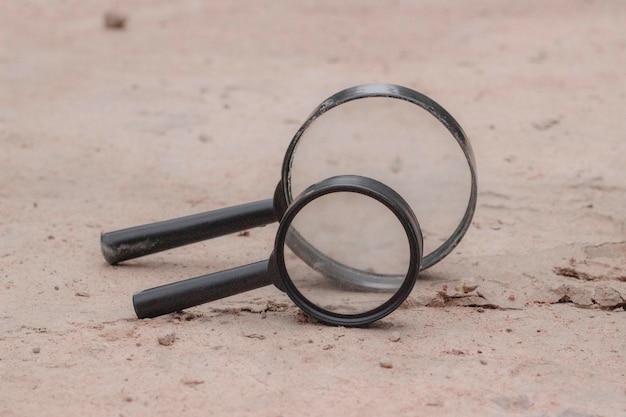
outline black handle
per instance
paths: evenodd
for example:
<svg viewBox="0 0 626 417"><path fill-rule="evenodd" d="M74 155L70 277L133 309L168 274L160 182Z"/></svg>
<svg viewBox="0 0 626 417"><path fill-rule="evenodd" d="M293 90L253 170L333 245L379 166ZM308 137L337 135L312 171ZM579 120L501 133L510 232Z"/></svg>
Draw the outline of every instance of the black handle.
<svg viewBox="0 0 626 417"><path fill-rule="evenodd" d="M133 296L133 305L138 318L150 318L182 310L191 307L269 285L272 283L270 274L268 270L269 259L251 264L211 274L185 280L141 291Z"/></svg>
<svg viewBox="0 0 626 417"><path fill-rule="evenodd" d="M229 234L251 228L263 226L277 221L277 215L275 211L273 199L259 201L169 220L129 228L101 234L101 249L104 257L109 264L115 264L119 262L194 243L204 240Z"/></svg>

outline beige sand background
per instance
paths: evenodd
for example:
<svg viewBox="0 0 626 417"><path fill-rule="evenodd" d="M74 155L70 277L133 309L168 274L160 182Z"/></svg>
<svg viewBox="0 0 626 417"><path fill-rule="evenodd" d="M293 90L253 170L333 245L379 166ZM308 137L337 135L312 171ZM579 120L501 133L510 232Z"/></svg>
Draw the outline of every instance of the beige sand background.
<svg viewBox="0 0 626 417"><path fill-rule="evenodd" d="M576 417L626 415L626 366L624 349L626 278L626 5L623 1L409 1L211 2L198 0L129 2L59 1L3 1L0 6L0 416L252 415L257 416L335 415L464 416L516 415ZM100 232L269 197L279 177L279 167L288 142L312 109L335 91L364 82L393 82L421 91L445 106L460 122L473 143L479 171L479 202L472 227L457 251L424 274L404 308L367 329L333 328L308 321L278 289L267 288L154 320L135 319L130 294L145 288L262 259L270 253L275 226L250 231L249 236L230 236L111 267L104 263L99 250ZM107 10L120 10L128 19L123 30L105 30L102 19Z"/></svg>

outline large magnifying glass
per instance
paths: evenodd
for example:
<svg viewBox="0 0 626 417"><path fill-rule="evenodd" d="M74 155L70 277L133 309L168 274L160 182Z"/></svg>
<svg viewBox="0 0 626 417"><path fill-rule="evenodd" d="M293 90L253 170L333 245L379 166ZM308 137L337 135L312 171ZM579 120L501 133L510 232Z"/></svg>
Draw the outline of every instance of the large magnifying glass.
<svg viewBox="0 0 626 417"><path fill-rule="evenodd" d="M306 189L295 199L282 216L277 233L273 252L268 260L228 270L165 285L136 293L132 299L138 318L155 317L272 284L286 292L296 305L313 317L332 325L354 326L366 324L382 318L396 309L408 296L415 283L422 259L423 247L421 230L415 215L406 201L390 187L370 178L349 175L329 178ZM370 275L362 275L368 279L371 275L390 282L385 291L373 289L364 290L364 285L353 285L339 275L329 276L324 263L330 263L342 273L357 272L368 271ZM313 264L301 259L297 250L287 242L297 236L296 242L305 242L324 255Z"/></svg>
<svg viewBox="0 0 626 417"><path fill-rule="evenodd" d="M102 234L101 244L104 257L111 264L219 236L279 221L294 197L310 185L335 175L354 174L372 178L389 186L404 197L420 220L424 238L424 258L420 268L425 269L437 263L453 250L469 228L476 204L477 192L475 162L471 145L459 124L443 107L424 95L408 88L391 84L367 84L346 89L335 94L318 106L294 136L284 158L280 181L271 199ZM342 265L326 261L319 263L330 269L326 272L363 287L384 289L389 285L389 279L381 279L367 270L342 271ZM298 253L299 258L311 264L323 259L324 253L297 234L291 234L286 244Z"/></svg>

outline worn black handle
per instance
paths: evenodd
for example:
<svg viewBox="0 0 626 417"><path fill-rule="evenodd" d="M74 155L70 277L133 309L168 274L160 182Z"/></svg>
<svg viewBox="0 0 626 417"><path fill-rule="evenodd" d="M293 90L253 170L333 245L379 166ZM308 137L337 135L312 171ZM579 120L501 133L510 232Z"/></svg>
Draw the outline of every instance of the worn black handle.
<svg viewBox="0 0 626 417"><path fill-rule="evenodd" d="M277 221L278 216L274 208L274 203L272 199L259 201L169 220L129 228L101 234L101 250L106 261L111 264L198 242L204 240L229 234L251 228L263 226Z"/></svg>
<svg viewBox="0 0 626 417"><path fill-rule="evenodd" d="M185 280L141 291L133 296L133 305L138 318L151 318L181 310L269 285L272 283L271 275L268 269L269 259L251 264L211 274Z"/></svg>

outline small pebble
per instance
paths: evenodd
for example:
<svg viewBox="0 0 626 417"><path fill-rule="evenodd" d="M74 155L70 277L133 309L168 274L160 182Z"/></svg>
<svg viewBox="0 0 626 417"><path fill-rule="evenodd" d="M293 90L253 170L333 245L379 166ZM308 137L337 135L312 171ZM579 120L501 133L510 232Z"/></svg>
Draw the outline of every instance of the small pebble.
<svg viewBox="0 0 626 417"><path fill-rule="evenodd" d="M480 362L480 364L485 365L487 365L487 361L483 359L481 359Z"/></svg>
<svg viewBox="0 0 626 417"><path fill-rule="evenodd" d="M32 350L33 353L36 354L40 353L41 350L40 347L33 347Z"/></svg>
<svg viewBox="0 0 626 417"><path fill-rule="evenodd" d="M393 342L397 342L401 340L401 337L399 333L397 332L393 332L388 338L389 341Z"/></svg>
<svg viewBox="0 0 626 417"><path fill-rule="evenodd" d="M109 11L104 14L104 25L107 29L118 30L124 29L126 25L127 20L127 16L119 12L115 11Z"/></svg>
<svg viewBox="0 0 626 417"><path fill-rule="evenodd" d="M380 367L389 369L393 367L393 365L390 359L388 358L382 358L379 363Z"/></svg>
<svg viewBox="0 0 626 417"><path fill-rule="evenodd" d="M160 336L158 336L158 342L159 344L164 346L168 346L172 345L175 341L175 332L172 331L164 334Z"/></svg>

